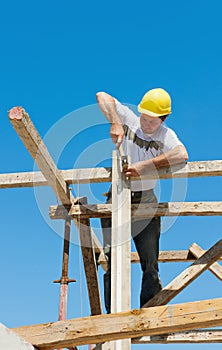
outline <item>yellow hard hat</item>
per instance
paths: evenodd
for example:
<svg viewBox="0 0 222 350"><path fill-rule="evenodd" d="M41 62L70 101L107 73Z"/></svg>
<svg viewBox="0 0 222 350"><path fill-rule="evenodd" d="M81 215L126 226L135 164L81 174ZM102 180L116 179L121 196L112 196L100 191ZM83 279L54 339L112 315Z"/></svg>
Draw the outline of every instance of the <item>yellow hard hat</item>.
<svg viewBox="0 0 222 350"><path fill-rule="evenodd" d="M170 96L164 89L160 88L156 88L148 91L143 97L139 105L138 106L138 111L143 114L147 114L152 117L158 117L170 114L171 112L171 100Z"/></svg>

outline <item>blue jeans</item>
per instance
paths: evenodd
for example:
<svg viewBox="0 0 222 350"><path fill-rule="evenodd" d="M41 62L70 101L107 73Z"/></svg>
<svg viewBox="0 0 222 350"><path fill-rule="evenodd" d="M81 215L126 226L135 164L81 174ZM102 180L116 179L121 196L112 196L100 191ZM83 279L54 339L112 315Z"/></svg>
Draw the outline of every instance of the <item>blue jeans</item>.
<svg viewBox="0 0 222 350"><path fill-rule="evenodd" d="M142 279L142 283L140 297L140 307L141 307L156 294L160 291L162 287L159 275L158 262L160 230L160 218L155 217L144 220L136 221L132 221L131 228L131 233L138 253L143 274ZM101 220L103 235L104 254L106 258L108 267L107 271L104 275L104 295L105 305L107 313L111 312L111 218L105 218ZM147 191L139 192L131 192L131 204L148 203L154 203L158 202L152 189ZM107 201L109 204L111 201L111 191L108 196Z"/></svg>

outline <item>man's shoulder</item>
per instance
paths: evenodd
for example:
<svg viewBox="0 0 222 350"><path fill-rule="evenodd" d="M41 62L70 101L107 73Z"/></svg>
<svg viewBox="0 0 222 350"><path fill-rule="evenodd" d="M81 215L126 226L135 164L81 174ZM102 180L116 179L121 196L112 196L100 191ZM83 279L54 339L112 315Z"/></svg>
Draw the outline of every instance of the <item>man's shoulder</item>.
<svg viewBox="0 0 222 350"><path fill-rule="evenodd" d="M164 137L174 135L176 135L175 131L169 127L164 124L162 124L159 129L158 132L158 133L160 137Z"/></svg>
<svg viewBox="0 0 222 350"><path fill-rule="evenodd" d="M137 123L139 122L139 118L136 114L136 107L133 105L122 103L116 99L115 100L116 108L119 115L119 116L123 118L124 120L125 121L129 123Z"/></svg>

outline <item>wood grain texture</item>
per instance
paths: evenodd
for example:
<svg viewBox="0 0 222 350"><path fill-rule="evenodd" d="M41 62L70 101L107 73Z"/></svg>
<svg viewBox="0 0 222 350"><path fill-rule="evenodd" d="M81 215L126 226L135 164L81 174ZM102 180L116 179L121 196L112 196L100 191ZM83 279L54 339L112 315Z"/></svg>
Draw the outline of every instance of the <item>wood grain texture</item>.
<svg viewBox="0 0 222 350"><path fill-rule="evenodd" d="M203 272L211 266L214 262L218 260L222 253L222 239L214 245L191 265L187 268L165 287L150 300L142 307L147 307L161 305L165 305L177 295Z"/></svg>
<svg viewBox="0 0 222 350"><path fill-rule="evenodd" d="M94 316L51 323L15 328L14 331L29 342L36 346L39 350L82 345L103 342L120 339L134 338L144 336L150 336L192 330L199 328L205 328L222 326L222 298L217 299L207 300L165 306L160 306L143 309L133 310L114 314Z"/></svg>

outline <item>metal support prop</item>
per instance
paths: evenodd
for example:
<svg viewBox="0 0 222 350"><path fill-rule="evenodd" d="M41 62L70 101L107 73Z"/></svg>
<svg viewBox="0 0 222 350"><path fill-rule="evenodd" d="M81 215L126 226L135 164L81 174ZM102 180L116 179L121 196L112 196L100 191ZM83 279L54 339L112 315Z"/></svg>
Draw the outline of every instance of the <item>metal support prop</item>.
<svg viewBox="0 0 222 350"><path fill-rule="evenodd" d="M74 279L69 279L68 276L69 251L70 245L70 238L71 222L68 218L68 220L65 220L64 239L63 253L62 270L62 277L58 280L52 281L55 283L60 283L60 296L59 311L59 315L58 319L59 321L66 320L67 312L67 306L68 288L68 284L71 282L76 282L76 280ZM69 349L72 350L77 350L76 346ZM58 350L62 350L64 349L60 349Z"/></svg>
<svg viewBox="0 0 222 350"><path fill-rule="evenodd" d="M111 312L113 313L130 310L131 306L131 229L131 201L130 180L125 175L123 171L123 164L120 157L117 156L117 151L113 151L112 181L112 240L111 247L112 245L111 258ZM119 340L112 342L112 350L127 350L131 348L131 342L130 338L125 340ZM130 164L129 159L127 159L127 164Z"/></svg>

